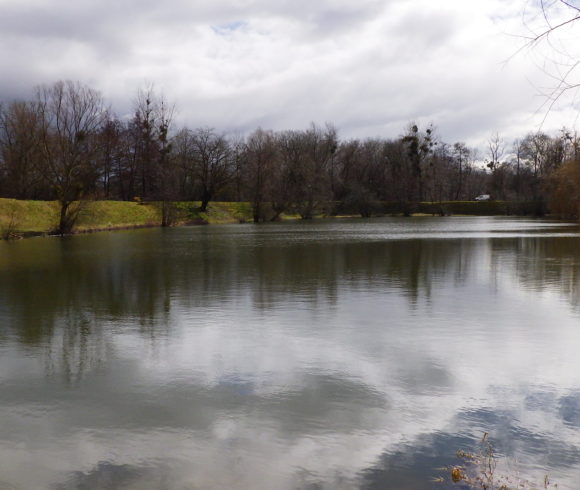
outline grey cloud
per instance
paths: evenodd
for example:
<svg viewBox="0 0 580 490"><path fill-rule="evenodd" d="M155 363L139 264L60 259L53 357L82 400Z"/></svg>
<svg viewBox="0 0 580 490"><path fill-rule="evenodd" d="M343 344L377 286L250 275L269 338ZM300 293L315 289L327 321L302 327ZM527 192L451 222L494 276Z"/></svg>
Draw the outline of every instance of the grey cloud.
<svg viewBox="0 0 580 490"><path fill-rule="evenodd" d="M467 9L459 0L447 0L436 5L422 0L364 0L355 4L346 0L286 0L274 2L263 0L198 1L174 0L163 2L130 0L121 2L111 0L67 2L63 0L33 2L24 0L0 6L0 71L0 100L29 95L33 86L61 79L77 79L100 90L119 115L129 114L136 89L150 81L178 106L177 122L193 126L208 125L228 131L248 131L259 125L276 129L305 126L310 122L334 121L344 136L396 136L407 122L414 119L434 122L449 140L476 140L493 129L515 133L514 120L522 124L527 113L530 127L534 125L534 91L525 81L533 74L532 63L525 59L502 72L500 64L514 43L500 33L518 22L514 5L507 9L499 2Z"/></svg>
<svg viewBox="0 0 580 490"><path fill-rule="evenodd" d="M400 18L394 19L393 26L389 28L389 34L395 37L396 43L396 48L400 57L412 57L407 61L412 61L414 57L420 56L420 58L433 56L434 51L439 48L444 48L455 33L459 26L457 21L452 12L439 11L430 13L422 12L409 12Z"/></svg>
<svg viewBox="0 0 580 490"><path fill-rule="evenodd" d="M120 15L119 8L100 9L95 5L88 4L84 7L83 2L60 4L56 2L52 4L41 5L34 8L27 7L25 3L0 10L0 26L4 36L11 34L23 38L33 38L40 42L49 39L57 39L80 42L102 41L105 37L106 29L116 18L120 23L124 17Z"/></svg>

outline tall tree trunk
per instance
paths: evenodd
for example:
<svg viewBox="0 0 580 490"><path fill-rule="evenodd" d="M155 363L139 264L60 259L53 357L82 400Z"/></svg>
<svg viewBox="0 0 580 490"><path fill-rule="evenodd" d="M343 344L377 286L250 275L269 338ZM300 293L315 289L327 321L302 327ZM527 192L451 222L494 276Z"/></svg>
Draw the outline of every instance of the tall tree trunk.
<svg viewBox="0 0 580 490"><path fill-rule="evenodd" d="M211 194L209 191L205 190L202 193L202 197L200 209L200 212L206 212L209 203L211 198Z"/></svg>

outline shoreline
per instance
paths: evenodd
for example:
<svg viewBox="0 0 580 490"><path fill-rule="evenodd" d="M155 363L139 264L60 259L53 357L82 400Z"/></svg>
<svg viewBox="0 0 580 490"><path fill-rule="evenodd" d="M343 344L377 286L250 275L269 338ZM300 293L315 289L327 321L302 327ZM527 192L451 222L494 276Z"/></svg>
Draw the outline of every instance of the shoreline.
<svg viewBox="0 0 580 490"><path fill-rule="evenodd" d="M162 207L159 203L127 201L83 201L78 204L78 218L72 232L65 236L72 235L137 229L162 227ZM35 201L0 198L0 239L9 240L38 237L61 236L57 231L59 204L55 201ZM210 202L206 212L201 212L199 200L198 201L172 202L170 226L195 226L219 224L252 223L253 219L251 203L245 202ZM461 216L533 216L533 203L525 202L490 201L485 202L467 201L440 202L428 202L415 203L406 215L413 216L429 216L438 217ZM327 203L325 211L316 214L315 219L350 218L361 217L361 213L343 203ZM403 216L397 203L375 202L369 217ZM296 220L302 219L296 214L283 214L275 221ZM269 216L264 216L264 222L270 221Z"/></svg>
<svg viewBox="0 0 580 490"><path fill-rule="evenodd" d="M161 227L163 222L162 207L157 203L147 203L123 201L83 201L77 204L78 217L72 232L65 235L71 235L111 231ZM32 201L0 198L0 239L15 239L48 236L62 236L58 233L59 205L57 201ZM251 217L251 207L246 203L211 203L206 213L200 212L198 202L173 202L171 214L171 226L188 226L218 223L236 223L242 221L248 221Z"/></svg>

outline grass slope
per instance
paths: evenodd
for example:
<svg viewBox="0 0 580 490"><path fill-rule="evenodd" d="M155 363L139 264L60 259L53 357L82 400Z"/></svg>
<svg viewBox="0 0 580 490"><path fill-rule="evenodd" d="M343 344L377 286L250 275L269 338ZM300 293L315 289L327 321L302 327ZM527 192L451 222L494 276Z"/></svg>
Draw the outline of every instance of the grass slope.
<svg viewBox="0 0 580 490"><path fill-rule="evenodd" d="M157 203L144 203L113 201L88 201L81 204L75 231L80 232L161 225L161 206ZM57 228L59 212L58 202L5 199L0 199L0 238L7 238L52 233ZM200 202L172 202L172 216L175 224L193 224L236 223L252 220L251 206L247 203L214 202L209 205L207 212L203 213L199 212Z"/></svg>

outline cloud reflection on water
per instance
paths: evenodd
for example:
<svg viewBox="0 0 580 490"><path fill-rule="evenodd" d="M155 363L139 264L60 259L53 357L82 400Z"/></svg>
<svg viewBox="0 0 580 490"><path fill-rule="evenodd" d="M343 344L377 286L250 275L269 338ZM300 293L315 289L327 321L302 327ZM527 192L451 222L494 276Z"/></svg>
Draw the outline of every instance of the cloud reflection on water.
<svg viewBox="0 0 580 490"><path fill-rule="evenodd" d="M59 240L35 240L2 246L0 264L0 371L1 399L0 480L31 488L53 483L58 488L255 488L265 481L272 488L373 488L398 482L421 489L458 448L473 445L483 430L491 433L500 448L529 472L554 471L562 488L580 477L578 418L580 395L578 319L580 244L579 237L507 237L431 239L376 239L378 228L391 233L401 222L432 234L438 223L484 232L483 228L514 229L526 221L473 219L459 222L435 220L386 220L263 227L220 227L201 229L151 230ZM530 222L524 232L543 224Z"/></svg>

